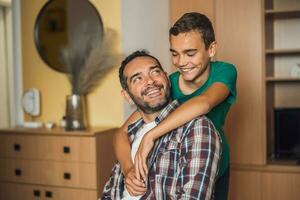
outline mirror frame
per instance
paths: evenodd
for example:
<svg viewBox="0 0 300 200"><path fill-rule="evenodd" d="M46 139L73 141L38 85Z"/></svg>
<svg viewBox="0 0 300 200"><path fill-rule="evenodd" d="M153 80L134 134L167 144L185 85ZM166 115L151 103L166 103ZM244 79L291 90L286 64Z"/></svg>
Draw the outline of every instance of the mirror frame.
<svg viewBox="0 0 300 200"><path fill-rule="evenodd" d="M45 3L45 4L41 9L38 14L35 21L34 28L34 40L35 46L40 57L47 66L56 71L63 73L68 73L67 66L64 66L63 69L61 67L53 66L47 59L43 57L42 52L41 54L42 50L41 47L39 43L39 33L40 27L39 25L43 14L44 15L46 13L45 11L49 5L50 4L54 1L57 1L55 0L49 0L49 1ZM102 35L102 39L103 39L104 33L104 28L103 21L99 12L95 6L88 0L86 0L89 5L90 3L91 8L94 9L94 10L97 15L100 26L102 27L101 30L100 34Z"/></svg>

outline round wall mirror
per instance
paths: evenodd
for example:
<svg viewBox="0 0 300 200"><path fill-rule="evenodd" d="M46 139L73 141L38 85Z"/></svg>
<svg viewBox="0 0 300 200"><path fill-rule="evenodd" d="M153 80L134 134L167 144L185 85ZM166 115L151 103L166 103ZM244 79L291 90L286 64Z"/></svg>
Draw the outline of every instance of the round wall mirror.
<svg viewBox="0 0 300 200"><path fill-rule="evenodd" d="M102 40L103 36L103 24L100 15L94 6L87 0L64 0L49 0L40 11L36 20L34 31L35 44L40 55L43 61L52 68L61 72L68 72L68 67L63 58L63 54L64 50L71 51L77 48L81 48L77 44L79 40L86 40L87 45L92 48Z"/></svg>

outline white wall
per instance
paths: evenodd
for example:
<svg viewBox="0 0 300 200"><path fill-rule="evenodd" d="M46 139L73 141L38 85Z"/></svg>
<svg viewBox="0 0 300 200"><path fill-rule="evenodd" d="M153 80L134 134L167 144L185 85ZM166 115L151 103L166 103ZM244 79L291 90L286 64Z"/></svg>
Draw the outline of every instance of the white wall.
<svg viewBox="0 0 300 200"><path fill-rule="evenodd" d="M170 11L169 0L125 0L121 2L121 16L122 30L121 28L122 51L125 57L126 56L136 50L142 49L146 49L150 51L150 53L159 59L162 65L167 72L170 72L171 68L169 49L168 31L170 26ZM124 105L124 110L125 119L132 111L132 107L131 109L126 102Z"/></svg>

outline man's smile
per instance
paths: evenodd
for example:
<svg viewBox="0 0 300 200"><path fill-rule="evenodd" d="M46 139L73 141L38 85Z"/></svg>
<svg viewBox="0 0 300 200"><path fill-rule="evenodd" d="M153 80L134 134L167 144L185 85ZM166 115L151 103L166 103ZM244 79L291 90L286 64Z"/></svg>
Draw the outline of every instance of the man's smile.
<svg viewBox="0 0 300 200"><path fill-rule="evenodd" d="M154 98L159 96L163 93L161 91L163 87L164 86L158 85L157 86L153 86L149 87L145 90L142 93L143 96L148 96L146 97Z"/></svg>
<svg viewBox="0 0 300 200"><path fill-rule="evenodd" d="M151 89L153 90L149 90L146 94L147 96L152 97L158 96L160 94L160 90L158 89Z"/></svg>

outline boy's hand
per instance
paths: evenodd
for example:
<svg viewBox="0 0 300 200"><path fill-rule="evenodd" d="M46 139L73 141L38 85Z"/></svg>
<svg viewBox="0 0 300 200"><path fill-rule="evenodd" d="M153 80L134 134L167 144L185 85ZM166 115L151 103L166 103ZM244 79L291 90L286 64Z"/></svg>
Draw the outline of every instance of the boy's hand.
<svg viewBox="0 0 300 200"><path fill-rule="evenodd" d="M147 158L149 153L153 147L154 145L154 139L152 139L152 137L147 134L143 137L143 138L140 144L137 152L135 156L135 160L134 162L136 174L137 179L138 178L142 177L142 178L145 182L147 179L148 169L147 162Z"/></svg>
<svg viewBox="0 0 300 200"><path fill-rule="evenodd" d="M131 196L136 196L141 195L145 193L147 189L145 183L141 180L136 178L136 175L135 168L133 167L127 171L125 175L124 173L125 181L125 186L128 192Z"/></svg>

